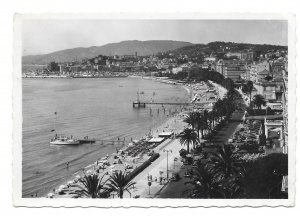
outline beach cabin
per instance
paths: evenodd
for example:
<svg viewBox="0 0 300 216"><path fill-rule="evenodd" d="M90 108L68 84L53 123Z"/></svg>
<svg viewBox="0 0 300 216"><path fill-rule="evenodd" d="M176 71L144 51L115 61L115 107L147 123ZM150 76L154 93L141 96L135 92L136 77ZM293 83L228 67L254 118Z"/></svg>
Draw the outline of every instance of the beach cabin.
<svg viewBox="0 0 300 216"><path fill-rule="evenodd" d="M159 134L158 137L163 138L167 138L165 139L170 138L174 135L174 132L163 132Z"/></svg>

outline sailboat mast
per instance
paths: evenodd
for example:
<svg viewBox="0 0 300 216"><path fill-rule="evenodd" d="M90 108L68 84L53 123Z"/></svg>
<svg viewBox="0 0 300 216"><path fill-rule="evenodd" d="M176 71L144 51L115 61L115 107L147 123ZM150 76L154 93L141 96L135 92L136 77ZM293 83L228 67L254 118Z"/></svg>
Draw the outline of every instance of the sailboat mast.
<svg viewBox="0 0 300 216"><path fill-rule="evenodd" d="M57 112L54 112L55 115L54 126L55 133L57 134L56 128L57 116Z"/></svg>

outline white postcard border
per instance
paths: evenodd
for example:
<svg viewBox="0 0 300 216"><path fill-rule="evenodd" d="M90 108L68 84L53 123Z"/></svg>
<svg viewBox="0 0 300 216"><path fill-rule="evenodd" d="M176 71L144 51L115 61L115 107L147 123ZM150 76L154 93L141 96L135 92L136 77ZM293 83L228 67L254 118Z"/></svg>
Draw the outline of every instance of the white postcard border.
<svg viewBox="0 0 300 216"><path fill-rule="evenodd" d="M295 201L296 159L295 155L296 151L297 132L296 125L296 102L297 98L296 91L296 65L295 61L296 57L295 18L292 14L271 14L249 13L155 13L120 13L98 14L88 14L84 13L80 14L75 13L71 14L50 13L48 14L25 14L27 15L16 14L14 22L14 35L13 96L13 200L15 206L40 207L48 206L55 207L102 207L106 208L115 207L207 207L215 207L257 206L294 206ZM288 145L289 143L289 174L288 178L289 186L289 199L190 199L96 199L70 199L22 198L22 101L21 53L22 49L22 20L25 19L215 19L231 20L236 19L271 20L288 20L288 54L289 62L288 66L289 72L288 94L289 136Z"/></svg>

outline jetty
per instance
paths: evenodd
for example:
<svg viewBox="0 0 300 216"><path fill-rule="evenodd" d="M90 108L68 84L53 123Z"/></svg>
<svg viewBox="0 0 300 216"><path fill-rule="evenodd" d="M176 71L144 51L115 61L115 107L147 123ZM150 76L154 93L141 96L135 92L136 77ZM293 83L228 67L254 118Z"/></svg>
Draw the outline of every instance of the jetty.
<svg viewBox="0 0 300 216"><path fill-rule="evenodd" d="M161 105L162 107L166 105L170 105L187 106L195 106L208 104L213 103L212 101L206 102L192 102L194 103L188 102L148 102L134 101L133 103L133 107L136 108L140 108L142 107L145 108L147 104L148 105Z"/></svg>

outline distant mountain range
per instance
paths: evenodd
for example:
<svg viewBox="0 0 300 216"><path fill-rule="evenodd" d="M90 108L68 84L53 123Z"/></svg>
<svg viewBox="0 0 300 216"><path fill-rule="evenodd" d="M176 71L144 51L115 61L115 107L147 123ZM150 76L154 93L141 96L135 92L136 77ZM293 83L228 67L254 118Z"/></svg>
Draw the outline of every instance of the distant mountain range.
<svg viewBox="0 0 300 216"><path fill-rule="evenodd" d="M258 52L266 52L269 50L288 50L287 46L260 44L238 43L217 41L206 44L194 44L189 42L166 40L155 40L143 41L134 40L130 41L124 41L117 43L112 43L101 46L94 46L86 48L81 47L77 48L63 50L47 54L22 56L22 64L46 64L52 61L59 62L64 62L84 59L85 58L92 58L101 55L135 55L135 51L140 56L154 55L160 52L170 52L175 56L182 55L186 55L190 57L210 54L220 52L236 52L251 49Z"/></svg>
<svg viewBox="0 0 300 216"><path fill-rule="evenodd" d="M100 55L134 55L137 51L138 56L142 56L156 54L160 52L163 52L175 50L179 48L193 45L192 43L180 41L164 40L156 40L142 41L135 40L131 41L124 41L117 43L112 43L101 46L94 46L86 48L81 47L77 48L69 49L58 51L52 53L39 55L30 55L22 57L22 64L46 64L52 61L58 62L71 61L78 60L86 58L91 58Z"/></svg>

